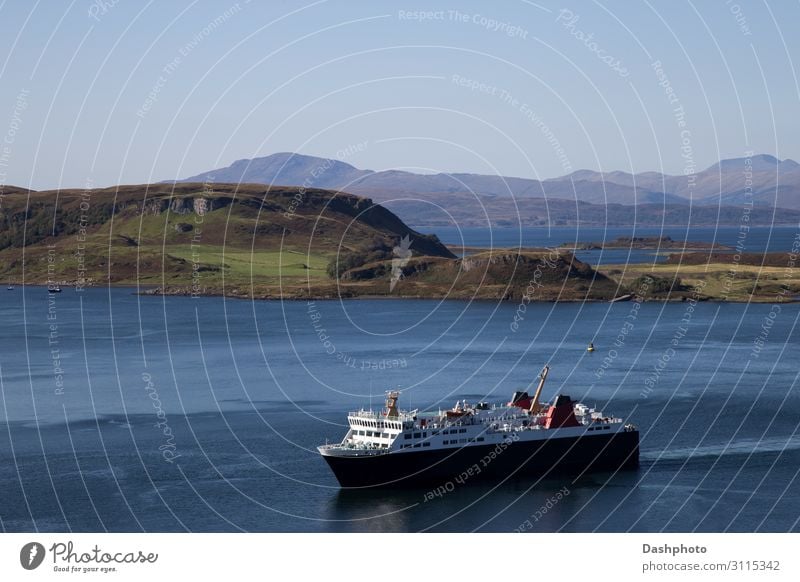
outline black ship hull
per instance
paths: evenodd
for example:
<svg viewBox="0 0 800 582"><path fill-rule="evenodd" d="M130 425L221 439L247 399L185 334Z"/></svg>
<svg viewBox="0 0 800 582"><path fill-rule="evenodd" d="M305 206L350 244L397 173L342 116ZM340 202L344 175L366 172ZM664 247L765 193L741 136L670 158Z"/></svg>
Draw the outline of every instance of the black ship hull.
<svg viewBox="0 0 800 582"><path fill-rule="evenodd" d="M639 462L639 432L635 430L601 435L592 435L573 437L553 437L541 440L509 442L505 445L486 445L355 457L323 455L342 487L375 487L398 488L423 485L455 483L477 480L497 480L519 476L545 476L569 473L573 474L592 471L612 471L635 468Z"/></svg>

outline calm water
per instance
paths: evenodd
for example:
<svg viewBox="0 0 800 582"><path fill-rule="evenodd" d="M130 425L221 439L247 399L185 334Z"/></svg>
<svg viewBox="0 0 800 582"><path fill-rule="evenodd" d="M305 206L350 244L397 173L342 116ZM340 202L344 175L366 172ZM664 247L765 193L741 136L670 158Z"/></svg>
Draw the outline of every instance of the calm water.
<svg viewBox="0 0 800 582"><path fill-rule="evenodd" d="M727 227L621 227L580 227L483 228L473 227L462 228L452 227L420 228L420 232L434 232L446 244L485 247L557 247L564 243L612 241L620 236L653 237L668 236L677 241L715 242L720 245L736 247L740 240L740 230L739 226ZM753 227L741 239L745 252L788 252L798 231L797 227L787 226ZM666 259L666 255L677 250L606 249L602 250L579 251L575 254L579 259L593 265L604 264L647 263L661 262Z"/></svg>
<svg viewBox="0 0 800 582"><path fill-rule="evenodd" d="M4 531L184 531L513 531L530 518L533 531L797 531L800 517L800 394L797 389L798 305L784 305L774 316L761 352L752 351L773 306L701 304L691 313L685 304L644 304L636 314L630 304L541 304L529 306L517 333L510 330L515 304L377 300L279 303L180 298L139 298L124 289L61 293L50 306L44 289L33 287L0 294L0 525ZM401 386L403 407L449 407L459 398L501 400L532 381L546 361L552 365L546 396L559 390L638 423L642 432L642 468L626 474L460 486L444 497L425 502L425 491L363 493L340 491L314 446L343 436L346 410L379 403L383 390ZM621 346L613 346L625 321L634 323ZM559 489L570 493L541 513ZM590 355L584 348L590 340L599 349ZM677 326L688 316L685 334Z"/></svg>

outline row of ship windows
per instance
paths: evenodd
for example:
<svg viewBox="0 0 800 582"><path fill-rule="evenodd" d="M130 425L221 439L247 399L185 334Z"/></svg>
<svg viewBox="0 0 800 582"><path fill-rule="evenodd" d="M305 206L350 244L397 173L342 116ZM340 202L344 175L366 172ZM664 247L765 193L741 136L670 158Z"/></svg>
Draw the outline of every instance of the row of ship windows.
<svg viewBox="0 0 800 582"><path fill-rule="evenodd" d="M388 433L373 431L356 430L355 435L360 436L386 438L390 438L392 436ZM417 439L423 438L423 439L428 437L427 431L422 432L410 433L404 433L404 439L408 440L412 438ZM465 433L466 429L454 429L442 431L442 434L448 434ZM441 431L432 431L432 436L438 435Z"/></svg>
<svg viewBox="0 0 800 582"><path fill-rule="evenodd" d="M358 436L389 438L391 435L388 433L383 433L371 431L366 431L358 430L354 432Z"/></svg>
<svg viewBox="0 0 800 582"><path fill-rule="evenodd" d="M464 438L456 440L444 440L442 445L455 444L471 442L482 442L485 440L484 437L476 437L478 438L468 439Z"/></svg>
<svg viewBox="0 0 800 582"><path fill-rule="evenodd" d="M419 432L411 433L404 433L404 439L408 440L412 438L416 439L421 438L427 438L427 431L423 432ZM440 434L449 434L464 433L468 430L463 428L461 429L457 429L443 430ZM435 429L431 434L434 436L438 435L441 432Z"/></svg>
<svg viewBox="0 0 800 582"><path fill-rule="evenodd" d="M608 430L612 427L608 426L600 426L596 427L590 427L587 429L588 431L599 430Z"/></svg>
<svg viewBox="0 0 800 582"><path fill-rule="evenodd" d="M465 438L454 440L445 440L441 443L444 445L450 445L462 443L475 442L482 442L485 440L484 437L476 437L478 438L470 439ZM429 447L431 442L422 442L424 443L410 444L404 444L400 446L401 449L412 448Z"/></svg>
<svg viewBox="0 0 800 582"><path fill-rule="evenodd" d="M391 422L381 421L380 424L376 421L371 421L358 419L354 419L353 423L359 426L375 428L387 428L399 430L402 428L399 422Z"/></svg>

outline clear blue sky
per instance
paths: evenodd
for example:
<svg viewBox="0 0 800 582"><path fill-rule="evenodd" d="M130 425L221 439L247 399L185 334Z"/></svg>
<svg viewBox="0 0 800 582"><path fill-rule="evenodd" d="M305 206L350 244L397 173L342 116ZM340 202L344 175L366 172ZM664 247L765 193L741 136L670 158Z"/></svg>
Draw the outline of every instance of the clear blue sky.
<svg viewBox="0 0 800 582"><path fill-rule="evenodd" d="M312 4L291 1L257 2L78 0L70 3L10 1L0 3L0 153L0 182L39 189L156 181L189 175L244 159L286 150L342 159L364 169L406 168L422 171L464 171L547 178L580 168L681 173L691 162L701 169L721 158L741 157L749 150L800 159L800 38L796 32L800 11L799 2L547 2L323 1Z"/></svg>

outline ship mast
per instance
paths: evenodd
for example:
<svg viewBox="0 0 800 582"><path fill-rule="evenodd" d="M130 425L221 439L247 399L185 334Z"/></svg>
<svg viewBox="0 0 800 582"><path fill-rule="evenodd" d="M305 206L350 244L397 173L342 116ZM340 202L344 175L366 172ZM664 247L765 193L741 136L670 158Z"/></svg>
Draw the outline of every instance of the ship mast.
<svg viewBox="0 0 800 582"><path fill-rule="evenodd" d="M549 370L549 365L545 365L542 371L539 376L540 380L533 399L532 399L529 411L530 414L536 414L540 412L541 408L539 402L540 396L546 380Z"/></svg>
<svg viewBox="0 0 800 582"><path fill-rule="evenodd" d="M397 406L397 400L399 396L399 392L397 391L387 392L386 407L386 412L385 414L387 418L396 418L399 416Z"/></svg>

